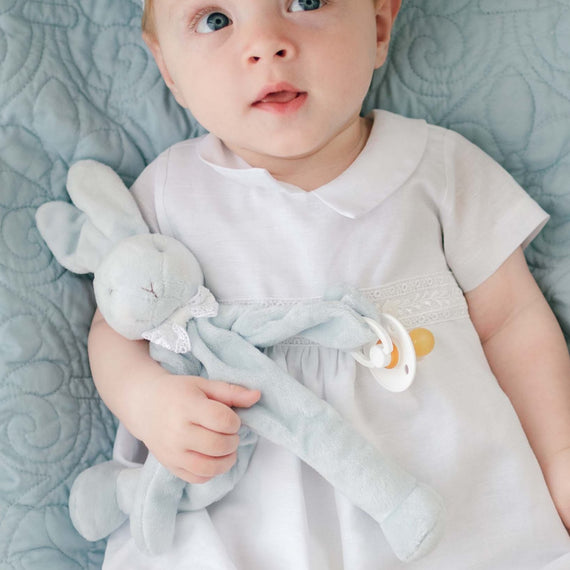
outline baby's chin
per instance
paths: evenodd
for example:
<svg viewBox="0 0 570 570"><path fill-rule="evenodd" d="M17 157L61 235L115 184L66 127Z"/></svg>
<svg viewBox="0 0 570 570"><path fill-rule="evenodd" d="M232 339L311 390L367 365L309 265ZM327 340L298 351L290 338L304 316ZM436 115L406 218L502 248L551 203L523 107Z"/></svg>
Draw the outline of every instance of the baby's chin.
<svg viewBox="0 0 570 570"><path fill-rule="evenodd" d="M227 147L238 156L247 162L253 168L263 168L267 170L278 178L278 173L284 170L289 170L293 168L302 168L305 162L310 161L319 162L320 153L325 145L321 140L308 141L294 140L272 140L268 137L267 143L251 145L246 143L242 145L230 143L226 143Z"/></svg>
<svg viewBox="0 0 570 570"><path fill-rule="evenodd" d="M226 146L253 166L263 167L258 163L277 161L296 161L301 165L309 160L318 166L319 162L337 161L354 153L355 148L361 149L371 130L371 121L361 117L357 112L343 118L338 117L336 121L327 121L322 124L317 120L312 121L292 118L281 124L272 125L270 120L266 129L260 128L256 136L244 137L224 141Z"/></svg>

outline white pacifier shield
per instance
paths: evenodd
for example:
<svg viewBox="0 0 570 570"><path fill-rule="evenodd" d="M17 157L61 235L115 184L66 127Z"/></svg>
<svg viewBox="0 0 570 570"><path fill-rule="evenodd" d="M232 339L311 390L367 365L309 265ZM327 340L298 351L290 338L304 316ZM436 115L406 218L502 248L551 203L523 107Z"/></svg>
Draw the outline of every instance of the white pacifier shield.
<svg viewBox="0 0 570 570"><path fill-rule="evenodd" d="M359 362L370 369L371 373L382 387L392 392L401 392L407 389L413 382L416 371L416 356L413 343L408 333L401 323L393 316L386 314L381 314L381 324L369 318L364 318L368 325L377 335L382 344L375 343L368 346L368 356L356 352L352 355ZM391 368L386 368L390 362L394 343L398 347L399 359L395 366Z"/></svg>

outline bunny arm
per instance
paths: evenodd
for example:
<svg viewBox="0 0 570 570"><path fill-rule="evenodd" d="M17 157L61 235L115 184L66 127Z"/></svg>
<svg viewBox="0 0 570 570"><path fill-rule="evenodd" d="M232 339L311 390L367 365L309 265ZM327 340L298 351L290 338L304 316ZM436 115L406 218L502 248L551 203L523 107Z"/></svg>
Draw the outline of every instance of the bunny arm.
<svg viewBox="0 0 570 570"><path fill-rule="evenodd" d="M254 347L247 339L212 324L211 319L197 319L189 323L188 327L193 353L203 364L211 378L225 379L262 392L261 400L251 408L237 411L244 423L262 436L275 443L286 447L310 465L356 505L373 517L380 525L395 554L403 561L410 561L420 557L432 548L441 534L444 508L441 498L427 486L417 483L416 479L373 446L347 422L332 407L286 373L275 363Z"/></svg>

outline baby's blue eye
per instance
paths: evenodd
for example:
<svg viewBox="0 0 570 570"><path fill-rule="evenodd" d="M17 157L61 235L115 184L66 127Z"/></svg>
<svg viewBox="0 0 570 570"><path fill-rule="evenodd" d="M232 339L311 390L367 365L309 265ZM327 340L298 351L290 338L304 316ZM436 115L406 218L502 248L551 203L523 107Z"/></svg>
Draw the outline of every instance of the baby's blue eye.
<svg viewBox="0 0 570 570"><path fill-rule="evenodd" d="M315 10L321 8L324 2L321 0L293 0L293 1L290 7L290 12L308 11Z"/></svg>
<svg viewBox="0 0 570 570"><path fill-rule="evenodd" d="M209 33L217 31L226 27L230 25L231 21L229 17L224 14L220 12L211 12L203 17L199 20L196 26L196 32L201 33Z"/></svg>

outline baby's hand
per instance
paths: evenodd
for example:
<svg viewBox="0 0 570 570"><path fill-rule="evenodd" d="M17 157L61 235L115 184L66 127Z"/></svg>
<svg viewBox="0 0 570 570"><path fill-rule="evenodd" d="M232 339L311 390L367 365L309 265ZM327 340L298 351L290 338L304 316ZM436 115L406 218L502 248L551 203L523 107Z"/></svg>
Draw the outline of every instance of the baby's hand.
<svg viewBox="0 0 570 570"><path fill-rule="evenodd" d="M240 418L231 407L249 408L260 399L260 392L247 389L234 384L191 376L165 374L157 378L145 399L144 406L146 413L145 424L139 431L139 436L158 461L178 477L190 483L203 483L215 476L229 470L236 461L239 438L237 434L241 424Z"/></svg>
<svg viewBox="0 0 570 570"><path fill-rule="evenodd" d="M552 496L557 509L562 520L567 529L570 530L570 448L567 448L555 454L545 466L545 476Z"/></svg>

